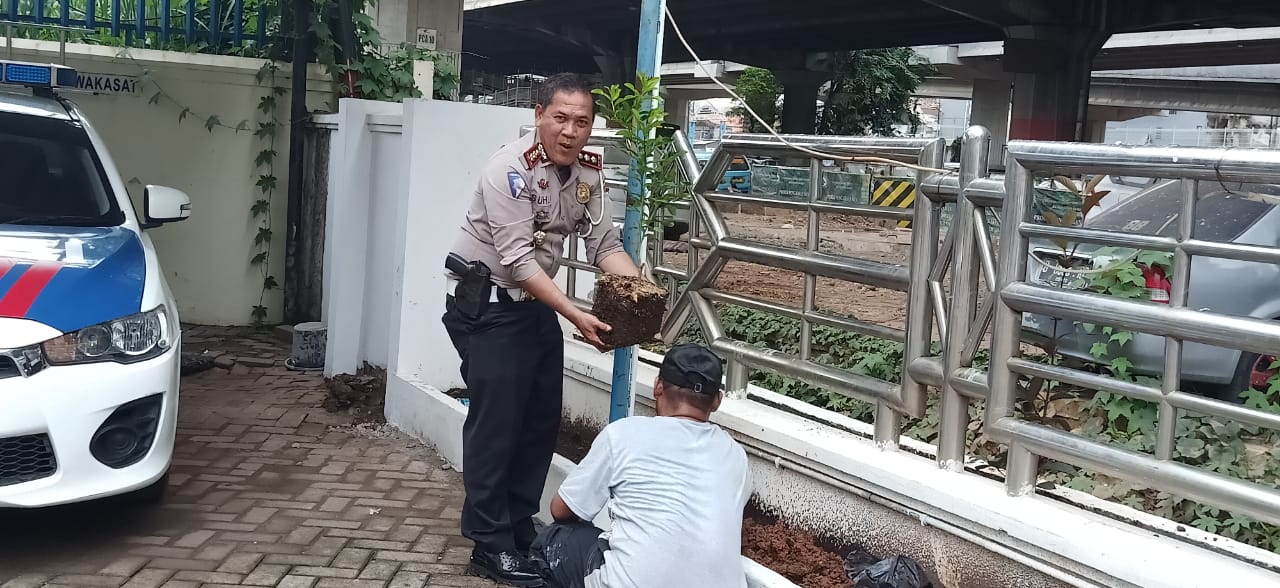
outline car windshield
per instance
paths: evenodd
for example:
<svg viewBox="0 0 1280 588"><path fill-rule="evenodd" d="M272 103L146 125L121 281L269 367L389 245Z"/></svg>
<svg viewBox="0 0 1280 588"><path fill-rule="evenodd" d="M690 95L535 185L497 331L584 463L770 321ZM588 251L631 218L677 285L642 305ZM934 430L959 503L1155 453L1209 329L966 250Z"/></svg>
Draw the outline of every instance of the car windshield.
<svg viewBox="0 0 1280 588"><path fill-rule="evenodd" d="M1202 181L1198 183L1198 196L1194 234L1197 239L1219 242L1233 242L1280 201L1280 186L1267 184L1225 183ZM1089 218L1085 224L1088 228L1172 237L1176 237L1181 207L1182 188L1177 181L1161 182L1147 191L1135 195L1118 205Z"/></svg>
<svg viewBox="0 0 1280 588"><path fill-rule="evenodd" d="M124 222L124 215L115 201L104 171L83 128L77 122L13 113L0 113L0 183L0 224L14 224L60 226L115 226Z"/></svg>

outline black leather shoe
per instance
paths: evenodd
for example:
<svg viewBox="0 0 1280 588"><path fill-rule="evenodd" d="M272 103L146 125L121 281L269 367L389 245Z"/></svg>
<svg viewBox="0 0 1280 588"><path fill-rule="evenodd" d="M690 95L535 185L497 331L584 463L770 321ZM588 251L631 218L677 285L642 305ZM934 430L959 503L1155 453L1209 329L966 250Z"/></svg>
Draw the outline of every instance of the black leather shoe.
<svg viewBox="0 0 1280 588"><path fill-rule="evenodd" d="M515 551L510 551L494 553L473 549L468 570L471 574L488 578L500 584L519 587L541 587L545 585L534 565Z"/></svg>

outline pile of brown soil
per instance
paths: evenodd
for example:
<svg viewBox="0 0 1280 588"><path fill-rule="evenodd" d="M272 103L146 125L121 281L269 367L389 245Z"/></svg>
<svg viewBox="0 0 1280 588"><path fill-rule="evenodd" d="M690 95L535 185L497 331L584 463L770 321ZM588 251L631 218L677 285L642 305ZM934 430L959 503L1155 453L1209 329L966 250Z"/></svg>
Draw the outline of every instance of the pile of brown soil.
<svg viewBox="0 0 1280 588"><path fill-rule="evenodd" d="M612 274L605 274L596 280L592 314L612 328L610 332L602 334L601 340L613 349L652 341L661 328L666 311L667 290L642 278Z"/></svg>
<svg viewBox="0 0 1280 588"><path fill-rule="evenodd" d="M853 584L846 574L843 560L836 552L822 548L812 535L804 531L791 527L780 521L770 521L765 517L748 513L743 522L742 549L744 555L805 588L852 588Z"/></svg>
<svg viewBox="0 0 1280 588"><path fill-rule="evenodd" d="M599 434L599 427L585 420L571 420L562 417L555 452L578 464L587 454L594 439Z"/></svg>
<svg viewBox="0 0 1280 588"><path fill-rule="evenodd" d="M353 424L382 424L386 422L384 413L386 382L386 370L365 364L357 374L340 374L326 379L327 395L321 406L328 412L347 412L353 417Z"/></svg>

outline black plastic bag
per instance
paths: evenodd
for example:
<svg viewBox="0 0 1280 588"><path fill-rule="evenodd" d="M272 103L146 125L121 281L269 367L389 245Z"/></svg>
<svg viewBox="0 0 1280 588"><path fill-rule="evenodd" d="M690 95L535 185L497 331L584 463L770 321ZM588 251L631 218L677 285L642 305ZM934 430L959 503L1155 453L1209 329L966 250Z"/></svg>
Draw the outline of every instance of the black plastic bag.
<svg viewBox="0 0 1280 588"><path fill-rule="evenodd" d="M852 581L863 571L880 561L878 557L859 549L855 549L844 558L843 567L847 578Z"/></svg>
<svg viewBox="0 0 1280 588"><path fill-rule="evenodd" d="M857 573L852 579L856 588L933 588L926 574L917 562L907 556L894 556L875 563Z"/></svg>

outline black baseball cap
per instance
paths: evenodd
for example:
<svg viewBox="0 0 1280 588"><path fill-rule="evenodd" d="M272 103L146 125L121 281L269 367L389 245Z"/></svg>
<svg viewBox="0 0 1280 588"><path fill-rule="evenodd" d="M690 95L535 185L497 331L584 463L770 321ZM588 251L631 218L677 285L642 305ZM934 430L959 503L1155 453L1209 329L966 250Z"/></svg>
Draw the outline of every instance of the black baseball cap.
<svg viewBox="0 0 1280 588"><path fill-rule="evenodd" d="M721 390L722 368L721 359L705 347L695 344L683 344L672 347L665 355L659 374L662 381L668 384L706 394L718 394Z"/></svg>

